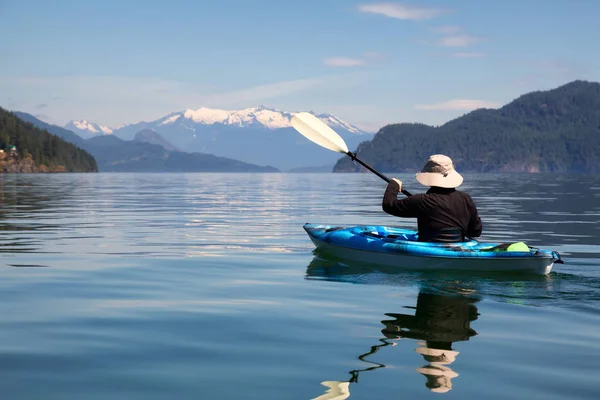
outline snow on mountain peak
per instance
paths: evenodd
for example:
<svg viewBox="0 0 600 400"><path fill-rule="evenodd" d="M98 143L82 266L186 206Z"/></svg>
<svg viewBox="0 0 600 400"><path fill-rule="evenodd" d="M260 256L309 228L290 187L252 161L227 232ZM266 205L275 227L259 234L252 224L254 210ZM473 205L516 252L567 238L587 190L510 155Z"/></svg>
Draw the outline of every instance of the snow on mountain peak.
<svg viewBox="0 0 600 400"><path fill-rule="evenodd" d="M70 129L74 128L79 131L84 131L93 134L112 134L114 130L106 126L84 120L72 120L65 125L65 128Z"/></svg>
<svg viewBox="0 0 600 400"><path fill-rule="evenodd" d="M260 124L270 129L275 129L291 127L291 119L295 112L287 112L268 108L262 105L261 106L237 110L231 110L215 109L204 107L195 110L187 109L183 112L170 115L161 121L159 125L166 125L174 123L182 117L195 123L210 125L214 124L237 125L241 127L256 124ZM332 115L328 114L315 115L331 127L340 127L352 133L362 133L362 131Z"/></svg>
<svg viewBox="0 0 600 400"><path fill-rule="evenodd" d="M192 120L197 123L211 124L218 123L224 123L229 115L228 111L217 109L213 109L202 107L196 110L186 109L183 113L184 118Z"/></svg>
<svg viewBox="0 0 600 400"><path fill-rule="evenodd" d="M160 123L160 125L166 125L174 123L177 120L181 117L181 114L174 114L176 115L171 115L164 118Z"/></svg>
<svg viewBox="0 0 600 400"><path fill-rule="evenodd" d="M291 119L297 112L287 112L258 105L260 106L236 110L228 110L203 107L196 109L187 109L181 112L174 112L148 123L143 123L144 127L151 126L168 129L170 125L176 124L180 128L195 132L198 124L205 125L221 124L241 127L258 126L273 130L291 127ZM112 128L85 120L74 120L67 123L64 127L85 138L122 132L122 128L128 129L129 124L118 128ZM361 134L365 132L330 114L317 114L311 111L311 113L334 129L338 128L356 134ZM131 123L132 127L137 125Z"/></svg>
<svg viewBox="0 0 600 400"><path fill-rule="evenodd" d="M338 126L350 132L355 133L361 133L362 131L346 122L330 114L318 114L317 117L330 126L334 127Z"/></svg>

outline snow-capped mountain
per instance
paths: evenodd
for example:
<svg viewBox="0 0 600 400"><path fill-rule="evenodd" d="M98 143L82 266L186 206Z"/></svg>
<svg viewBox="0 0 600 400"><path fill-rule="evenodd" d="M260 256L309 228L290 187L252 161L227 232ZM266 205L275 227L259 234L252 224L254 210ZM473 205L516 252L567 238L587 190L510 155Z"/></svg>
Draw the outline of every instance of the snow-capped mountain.
<svg viewBox="0 0 600 400"><path fill-rule="evenodd" d="M100 135L113 134L113 129L107 126L85 120L72 120L63 126L65 128L72 131L80 136L84 138L88 138Z"/></svg>
<svg viewBox="0 0 600 400"><path fill-rule="evenodd" d="M238 110L227 110L202 107L195 110L189 109L169 114L155 121L127 125L114 130L114 135L125 140L131 140L139 132L145 129L150 129L178 148L183 149L187 152L202 152L260 165L270 165L282 170L328 164L335 164L340 155L317 146L296 132L291 125L291 119L295 113L260 106ZM314 114L334 129L346 142L349 148L354 149L360 142L372 139L372 134L365 132L330 114Z"/></svg>
<svg viewBox="0 0 600 400"><path fill-rule="evenodd" d="M289 112L266 108L262 106L238 110L227 110L202 107L196 110L187 109L182 112L173 113L160 119L158 124L166 125L188 121L198 124L207 125L219 124L228 125L233 125L241 127L249 126L258 124L270 129L278 129L291 127L291 119L295 112ZM329 125L334 128L338 127L357 134L363 133L361 130L330 114L315 115Z"/></svg>
<svg viewBox="0 0 600 400"><path fill-rule="evenodd" d="M153 121L136 123L113 128L87 121L70 121L65 127L85 138L111 134L123 140L133 140L138 132L145 130L154 131L174 146L187 152L201 152L234 159L258 165L270 165L282 170L335 163L340 155L316 145L300 135L291 127L291 119L295 113L260 106L251 108L232 110L215 109L204 107L175 112ZM346 142L350 149L355 149L360 142L372 139L373 134L364 131L330 114L313 114L333 128Z"/></svg>
<svg viewBox="0 0 600 400"><path fill-rule="evenodd" d="M143 122L125 125L118 128L113 128L85 120L71 120L64 127L86 138L106 134L114 134L118 129L121 133L131 130L126 128L142 125L153 126L173 125L177 123L190 125L192 124L211 125L215 124L232 125L243 127L260 125L269 129L278 129L291 127L291 118L297 112L290 112L271 109L262 105L257 107L235 110L216 109L204 107L195 110L189 109L179 112L175 112L151 122ZM359 134L366 133L358 128L330 114L318 114L312 113L333 128L340 128L349 132Z"/></svg>

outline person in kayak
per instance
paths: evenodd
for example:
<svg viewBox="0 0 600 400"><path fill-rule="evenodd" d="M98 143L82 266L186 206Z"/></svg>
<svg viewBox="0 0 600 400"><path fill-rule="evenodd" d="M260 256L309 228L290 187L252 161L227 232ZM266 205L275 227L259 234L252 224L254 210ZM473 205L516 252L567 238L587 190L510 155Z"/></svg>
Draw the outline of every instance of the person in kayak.
<svg viewBox="0 0 600 400"><path fill-rule="evenodd" d="M399 200L397 196L402 188L402 181L394 178L389 183L383 196L382 207L383 211L391 215L406 218L417 218L418 230L418 240L426 242L463 242L466 238L479 237L482 232L482 224L477 208L469 194L455 189L463 183L463 178L454 168L452 160L446 155L436 154L431 156L421 171L416 174L416 179L420 184L431 187L426 193L418 194Z"/></svg>

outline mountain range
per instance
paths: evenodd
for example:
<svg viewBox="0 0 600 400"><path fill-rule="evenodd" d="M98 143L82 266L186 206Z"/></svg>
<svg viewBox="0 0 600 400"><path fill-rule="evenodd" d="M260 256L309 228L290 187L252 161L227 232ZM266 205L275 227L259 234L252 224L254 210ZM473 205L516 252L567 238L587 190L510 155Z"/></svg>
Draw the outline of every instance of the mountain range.
<svg viewBox="0 0 600 400"><path fill-rule="evenodd" d="M279 172L275 167L257 165L223 157L202 153L187 153L174 150L172 145L165 141L156 132L146 131L139 132L132 140L124 140L110 134L100 135L85 139L64 128L46 123L29 114L20 112L12 113L19 119L75 145L93 156L100 172Z"/></svg>
<svg viewBox="0 0 600 400"><path fill-rule="evenodd" d="M431 154L443 153L453 158L456 168L465 172L600 172L600 83L577 80L551 90L527 93L498 109L477 109L437 127L416 123L402 123L387 125L374 135L363 131L329 114L317 115L343 137L351 150L355 149L359 157L379 170L405 172L418 170ZM72 130L45 123L28 114L15 112L21 118L64 139L87 151L98 160L98 171L262 171L319 172L323 171L346 172L364 171L346 157L342 157L311 142L296 132L289 124L293 113L260 107L232 111L203 108L172 113L150 122L142 122L114 128L88 121L71 121L66 125L88 139L75 134Z"/></svg>
<svg viewBox="0 0 600 400"><path fill-rule="evenodd" d="M85 138L110 135L126 140L133 140L138 133L142 131L156 133L162 142L175 149L182 149L188 152L199 152L239 160L243 162L260 165L269 165L282 170L289 170L335 164L337 157L334 153L315 145L297 133L291 126L290 120L294 113L260 106L238 110L224 110L203 107L195 110L189 109L179 112L171 113L153 121L130 124L115 128L86 120L70 121L63 127ZM330 114L315 114L342 136L350 148L356 148L360 142L372 139L373 134L362 130Z"/></svg>

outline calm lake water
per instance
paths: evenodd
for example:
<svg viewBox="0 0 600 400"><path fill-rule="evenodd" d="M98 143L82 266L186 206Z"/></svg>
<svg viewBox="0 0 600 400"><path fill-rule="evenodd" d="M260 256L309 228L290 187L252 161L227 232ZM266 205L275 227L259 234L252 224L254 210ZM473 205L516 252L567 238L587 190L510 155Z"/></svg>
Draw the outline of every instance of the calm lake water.
<svg viewBox="0 0 600 400"><path fill-rule="evenodd" d="M546 277L439 273L393 273L339 265L314 257L312 245L301 226L306 222L341 224L379 223L415 228L416 222L388 216L379 207L386 184L373 174L104 174L0 175L0 316L0 394L9 399L411 399L440 396L450 399L598 399L600 390L600 176L511 175L466 175L464 189L471 194L479 207L485 229L481 241L525 241L534 246L557 250L566 261ZM411 193L422 191L412 175L399 175Z"/></svg>

